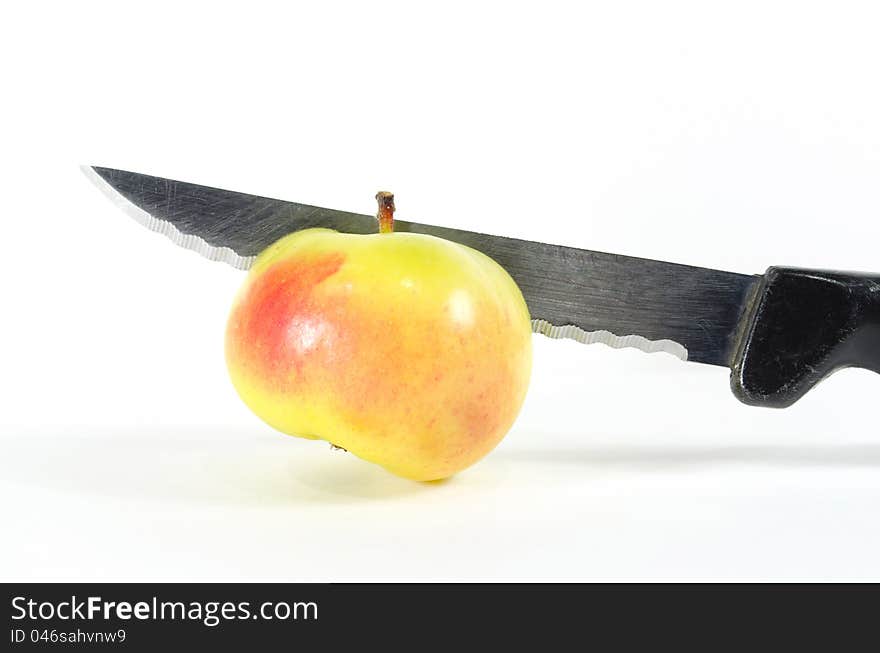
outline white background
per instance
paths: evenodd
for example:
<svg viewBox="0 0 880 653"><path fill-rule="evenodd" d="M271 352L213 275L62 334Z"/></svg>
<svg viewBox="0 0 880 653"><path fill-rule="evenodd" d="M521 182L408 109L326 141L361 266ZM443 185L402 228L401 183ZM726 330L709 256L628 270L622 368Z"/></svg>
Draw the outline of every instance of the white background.
<svg viewBox="0 0 880 653"><path fill-rule="evenodd" d="M401 218L745 272L761 272L772 263L880 271L880 16L870 3L439 3L430 8L420 3L187 3L21 3L5 10L0 35L2 67L2 320L0 324L0 578L116 580L880 580L880 437L876 420L880 378L865 371L843 371L785 412L744 407L729 393L726 369L682 363L670 356L535 338L535 371L522 415L501 446L476 466L443 484L414 484L329 447L276 434L245 409L227 379L222 348L226 314L243 274L176 247L127 218L82 177L79 164L103 165L360 212L371 212L376 189L395 190Z"/></svg>

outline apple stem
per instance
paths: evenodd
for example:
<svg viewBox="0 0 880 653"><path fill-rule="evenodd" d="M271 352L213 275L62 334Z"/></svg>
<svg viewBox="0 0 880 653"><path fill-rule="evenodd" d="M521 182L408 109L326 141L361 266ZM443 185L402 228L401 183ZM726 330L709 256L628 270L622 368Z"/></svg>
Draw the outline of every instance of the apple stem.
<svg viewBox="0 0 880 653"><path fill-rule="evenodd" d="M392 233L394 229L394 220L393 216L395 209L393 192L381 191L376 194L376 199L378 203L378 212L377 217L379 224L379 233Z"/></svg>

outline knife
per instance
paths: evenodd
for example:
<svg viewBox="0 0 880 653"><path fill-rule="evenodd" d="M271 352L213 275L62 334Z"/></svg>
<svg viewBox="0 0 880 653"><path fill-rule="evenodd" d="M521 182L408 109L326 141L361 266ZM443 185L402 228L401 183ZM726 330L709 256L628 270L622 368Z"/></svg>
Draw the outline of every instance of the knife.
<svg viewBox="0 0 880 653"><path fill-rule="evenodd" d="M395 220L395 231L433 235L477 249L501 264L518 284L528 305L534 331L552 338L569 338L587 344L598 342L614 347L635 347L647 352L668 352L686 361L729 367L732 391L737 398L748 405L780 408L790 406L829 374L846 367L861 367L880 373L880 275L771 266L764 275L748 275ZM103 167L84 167L84 172L117 204L145 226L206 257L246 271L264 248L291 232L314 226L359 234L376 233L376 217L279 200Z"/></svg>

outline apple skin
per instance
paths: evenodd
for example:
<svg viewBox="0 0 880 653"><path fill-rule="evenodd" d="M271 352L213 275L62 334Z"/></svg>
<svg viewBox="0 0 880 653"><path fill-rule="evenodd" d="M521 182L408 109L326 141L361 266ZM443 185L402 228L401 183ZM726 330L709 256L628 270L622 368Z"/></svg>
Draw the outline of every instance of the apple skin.
<svg viewBox="0 0 880 653"><path fill-rule="evenodd" d="M233 385L246 404L269 425L285 433L311 439L324 439L405 478L423 481L446 478L478 461L497 445L512 425L525 398L531 370L531 327L527 306L517 285L496 262L476 250L435 237L410 233L345 234L326 229L308 229L286 236L259 255L233 305L226 331L226 358Z"/></svg>

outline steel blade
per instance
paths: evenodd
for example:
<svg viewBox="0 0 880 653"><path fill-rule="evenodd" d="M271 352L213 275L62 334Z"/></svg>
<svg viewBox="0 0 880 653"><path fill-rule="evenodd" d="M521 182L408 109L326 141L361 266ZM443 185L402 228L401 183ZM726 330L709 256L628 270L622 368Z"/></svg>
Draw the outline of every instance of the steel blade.
<svg viewBox="0 0 880 653"><path fill-rule="evenodd" d="M600 342L615 347L635 347L648 352L664 351L689 361L729 366L740 317L760 277L599 252L396 220L395 231L429 234L467 245L492 257L508 271L520 287L527 302L536 332L555 338L569 338L585 343ZM123 209L144 225L213 260L220 260L241 269L248 269L259 252L284 235L308 227L323 227L350 233L376 233L375 217L257 196L109 168L93 167L84 171Z"/></svg>

